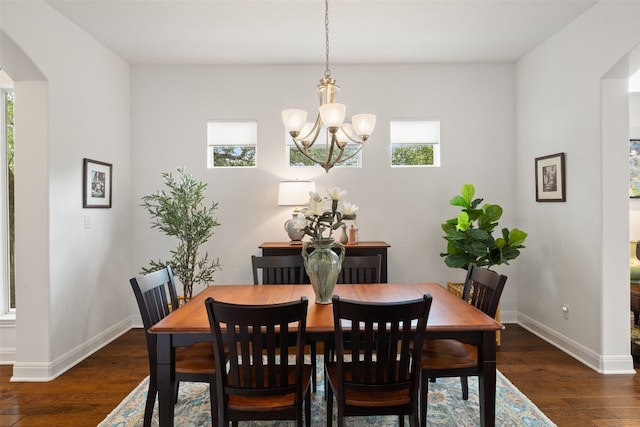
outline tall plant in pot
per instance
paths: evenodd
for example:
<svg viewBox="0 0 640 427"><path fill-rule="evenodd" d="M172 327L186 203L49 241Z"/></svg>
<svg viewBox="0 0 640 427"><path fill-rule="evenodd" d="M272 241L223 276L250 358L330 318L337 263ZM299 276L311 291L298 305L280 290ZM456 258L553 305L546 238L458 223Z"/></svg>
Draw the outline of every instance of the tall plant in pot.
<svg viewBox="0 0 640 427"><path fill-rule="evenodd" d="M193 292L193 286L197 284L207 284L214 281L214 272L220 268L219 259L209 259L207 251L200 253L201 246L209 240L214 233L214 228L220 225L213 216L213 212L217 209L218 204L214 202L206 206L204 202L204 194L207 184L195 180L192 175L185 172L185 168L181 166L178 170L179 177L175 178L171 173L163 173L162 177L167 190L160 190L142 197L142 205L151 215L152 223L151 228L157 228L168 236L177 238L178 243L176 248L170 251L172 257L168 260L150 261L149 267L142 269L142 273L146 274L164 268L168 263L172 268L173 272L183 285L183 295L186 300L191 299Z"/></svg>
<svg viewBox="0 0 640 427"><path fill-rule="evenodd" d="M503 212L502 206L487 203L481 206L483 198L475 198L475 187L471 184L464 184L459 195L454 196L449 203L453 206L459 206L461 210L456 217L449 219L441 225L445 234L444 238L447 242L446 252L440 254L448 267L468 269L470 263L490 269L495 265L506 264L518 257L528 233L516 228L510 229L502 228L500 237L494 238L493 233Z"/></svg>

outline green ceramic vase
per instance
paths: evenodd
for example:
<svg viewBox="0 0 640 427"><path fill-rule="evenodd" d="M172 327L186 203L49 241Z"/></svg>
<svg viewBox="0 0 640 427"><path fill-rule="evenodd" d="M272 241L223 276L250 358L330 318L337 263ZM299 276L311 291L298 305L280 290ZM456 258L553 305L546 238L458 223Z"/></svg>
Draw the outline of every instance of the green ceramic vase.
<svg viewBox="0 0 640 427"><path fill-rule="evenodd" d="M345 252L344 246L330 238L323 239L313 239L309 242L305 242L302 252L306 272L309 278L314 291L317 304L330 304L341 267ZM313 246L314 250L309 254L307 250L309 245ZM340 248L340 253L339 255L334 252L333 248Z"/></svg>

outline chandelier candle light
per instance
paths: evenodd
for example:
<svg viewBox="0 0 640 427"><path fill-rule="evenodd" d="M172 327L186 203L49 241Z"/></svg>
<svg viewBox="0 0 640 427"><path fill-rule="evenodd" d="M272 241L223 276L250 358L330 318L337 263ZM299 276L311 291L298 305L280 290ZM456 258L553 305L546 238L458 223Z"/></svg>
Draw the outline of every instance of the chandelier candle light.
<svg viewBox="0 0 640 427"><path fill-rule="evenodd" d="M350 123L345 123L346 105L334 102L335 93L340 89L331 76L329 65L329 31L328 0L325 0L325 37L326 41L325 70L324 76L316 88L318 92L320 105L318 114L315 122L307 122L307 112L303 110L291 109L282 111L282 119L287 131L291 136L298 150L307 158L323 167L328 172L335 165L347 161L358 154L373 131L376 119L374 114L357 114L353 116ZM326 150L319 150L315 153L311 150L318 138L323 127L327 131ZM344 152L349 142L357 144L357 149L353 152ZM315 158L321 153L327 157Z"/></svg>

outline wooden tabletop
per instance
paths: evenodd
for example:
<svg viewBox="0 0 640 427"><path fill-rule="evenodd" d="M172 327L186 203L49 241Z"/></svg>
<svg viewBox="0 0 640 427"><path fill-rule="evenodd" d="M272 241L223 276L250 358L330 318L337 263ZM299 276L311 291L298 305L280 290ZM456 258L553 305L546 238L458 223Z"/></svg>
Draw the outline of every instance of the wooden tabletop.
<svg viewBox="0 0 640 427"><path fill-rule="evenodd" d="M305 295L309 300L306 330L308 334L333 332L332 304L323 305L314 303L315 298L311 285L305 285L213 285L206 288L185 305L166 317L151 328L150 332L159 334L192 333L208 333L210 328L204 302L208 297L227 302L247 304L269 304L296 300ZM363 301L386 302L401 301L419 298L425 293L432 294L433 301L427 324L428 330L433 332L474 331L496 331L502 329L502 325L490 317L453 295L437 283L405 283L401 284L372 284L358 285L354 284L336 285L335 293L342 298Z"/></svg>

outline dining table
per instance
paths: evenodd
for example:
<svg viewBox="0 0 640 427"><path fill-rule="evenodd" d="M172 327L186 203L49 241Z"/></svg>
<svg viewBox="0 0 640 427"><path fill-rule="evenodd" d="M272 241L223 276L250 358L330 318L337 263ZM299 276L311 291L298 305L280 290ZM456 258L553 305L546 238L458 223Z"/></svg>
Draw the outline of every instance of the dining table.
<svg viewBox="0 0 640 427"><path fill-rule="evenodd" d="M150 328L149 332L157 335L157 368L159 423L161 427L174 426L175 378L175 347L188 345L200 341L212 341L211 331L205 303L209 297L222 301L240 304L270 304L298 300L304 295L310 302L307 313L306 330L307 341L333 343L334 334L332 304L315 304L315 295L310 284L289 285L212 285L205 288L189 301ZM484 427L493 427L495 423L496 377L496 332L504 327L494 319L451 293L438 283L385 283L381 284L337 284L333 293L344 299L374 302L391 302L411 300L430 294L433 298L431 309L428 317L426 339L451 338L478 345L478 378L480 425Z"/></svg>

